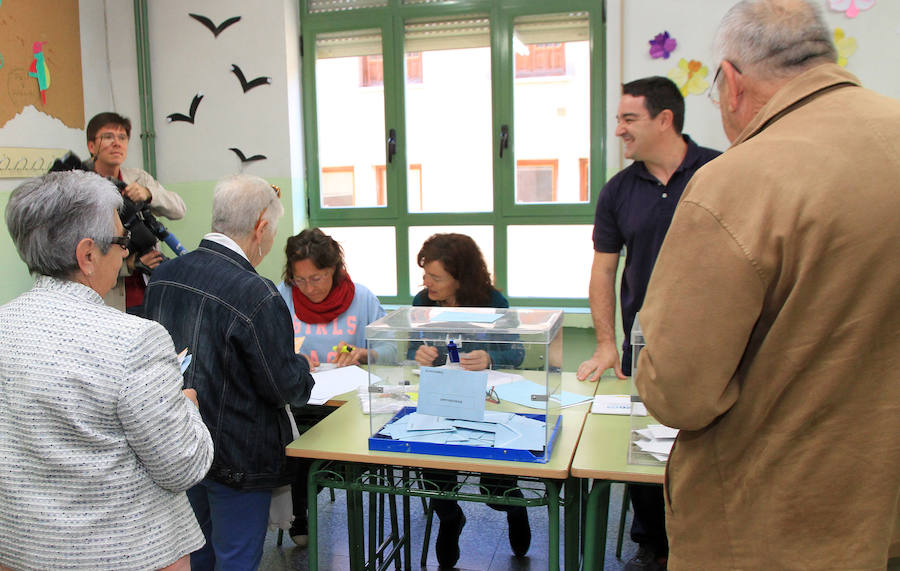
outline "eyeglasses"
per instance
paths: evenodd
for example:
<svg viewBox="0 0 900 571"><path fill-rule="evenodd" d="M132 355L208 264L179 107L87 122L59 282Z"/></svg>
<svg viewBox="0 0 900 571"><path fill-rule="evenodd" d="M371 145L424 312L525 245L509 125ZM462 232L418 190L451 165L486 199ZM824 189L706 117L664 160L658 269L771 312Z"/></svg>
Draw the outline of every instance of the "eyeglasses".
<svg viewBox="0 0 900 571"><path fill-rule="evenodd" d="M123 235L110 238L110 244L116 244L123 248L123 249L127 249L129 243L131 238L131 234L129 230L125 230Z"/></svg>
<svg viewBox="0 0 900 571"><path fill-rule="evenodd" d="M270 186L275 193L279 200L282 196L280 187L270 183ZM258 227L262 220L262 218L266 211L268 207L265 207L260 213L255 225L254 228Z"/></svg>
<svg viewBox="0 0 900 571"><path fill-rule="evenodd" d="M717 88L717 82L722 69L721 63L717 68L717 69L712 82L707 93L709 99L717 106L720 104L719 96L719 92ZM728 62L731 66L738 74L742 73L740 69L734 63L729 60L723 60Z"/></svg>
<svg viewBox="0 0 900 571"><path fill-rule="evenodd" d="M331 277L328 272L322 272L324 273L314 275L307 278L294 278L293 282L298 288L317 287Z"/></svg>
<svg viewBox="0 0 900 571"><path fill-rule="evenodd" d="M102 141L107 142L111 142L117 140L121 143L126 143L129 139L128 135L124 133L104 132L100 134L99 133L98 138Z"/></svg>
<svg viewBox="0 0 900 571"><path fill-rule="evenodd" d="M486 390L486 396L485 401L495 404L500 404L500 398L494 386L492 386Z"/></svg>

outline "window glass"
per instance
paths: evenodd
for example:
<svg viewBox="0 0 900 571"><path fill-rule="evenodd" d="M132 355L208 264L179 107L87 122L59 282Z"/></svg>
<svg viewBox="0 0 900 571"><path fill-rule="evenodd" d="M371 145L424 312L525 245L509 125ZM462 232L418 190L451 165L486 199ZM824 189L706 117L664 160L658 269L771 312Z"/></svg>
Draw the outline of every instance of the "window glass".
<svg viewBox="0 0 900 571"><path fill-rule="evenodd" d="M410 20L405 25L406 77L406 123L408 165L420 165L418 174L428 173L408 186L409 195L408 208L410 212L490 212L493 208L492 138L491 127L491 62L489 20L482 16L463 16L447 20ZM419 196L414 196L417 182L420 186ZM417 65L419 70L418 75L413 71Z"/></svg>
<svg viewBox="0 0 900 571"><path fill-rule="evenodd" d="M379 296L397 296L396 263L396 230L390 226L379 226L377 227L323 227L322 231L331 236L340 243L344 251L347 270L354 281L363 284Z"/></svg>
<svg viewBox="0 0 900 571"><path fill-rule="evenodd" d="M388 6L388 0L308 0L308 9L310 13L329 12L340 12L364 8Z"/></svg>
<svg viewBox="0 0 900 571"><path fill-rule="evenodd" d="M320 204L322 208L371 207L387 206L384 194L379 195L375 177L355 175L372 172L376 165L385 164L383 69L381 59L381 34L379 30L358 30L349 32L321 34L316 37L316 83Z"/></svg>
<svg viewBox="0 0 900 571"><path fill-rule="evenodd" d="M423 288L423 272L417 263L417 254L427 238L436 233L458 233L468 235L476 242L484 257L489 272L493 280L494 272L494 262L493 253L494 247L493 228L489 226L420 226L409 228L409 260L410 292L413 296Z"/></svg>
<svg viewBox="0 0 900 571"><path fill-rule="evenodd" d="M588 201L588 184L581 179L587 167L582 163L590 152L590 94L589 19L586 13L526 16L514 19L513 47L515 54L514 89L515 152L517 162L515 203L575 203Z"/></svg>
<svg viewBox="0 0 900 571"><path fill-rule="evenodd" d="M592 225L516 225L507 228L508 246L507 264L509 295L516 297L572 298L586 298L593 260Z"/></svg>

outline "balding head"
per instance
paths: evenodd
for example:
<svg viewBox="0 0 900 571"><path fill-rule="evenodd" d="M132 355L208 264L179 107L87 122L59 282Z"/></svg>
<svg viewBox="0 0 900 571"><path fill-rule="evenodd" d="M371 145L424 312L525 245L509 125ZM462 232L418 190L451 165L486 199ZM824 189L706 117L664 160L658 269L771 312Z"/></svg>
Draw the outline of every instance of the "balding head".
<svg viewBox="0 0 900 571"><path fill-rule="evenodd" d="M730 9L721 22L715 41L717 61L726 60L735 64L743 73L762 78L783 79L793 77L814 66L837 61L837 54L832 38L832 32L826 24L819 8L808 0L742 0Z"/></svg>

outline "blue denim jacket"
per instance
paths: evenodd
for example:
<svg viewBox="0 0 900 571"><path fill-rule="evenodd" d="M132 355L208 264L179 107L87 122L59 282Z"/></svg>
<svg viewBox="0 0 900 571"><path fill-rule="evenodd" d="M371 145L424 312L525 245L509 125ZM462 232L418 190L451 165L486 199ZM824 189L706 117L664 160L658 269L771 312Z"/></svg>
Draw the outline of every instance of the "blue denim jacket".
<svg viewBox="0 0 900 571"><path fill-rule="evenodd" d="M222 245L204 239L197 250L164 263L154 271L146 292L144 304L146 317L158 321L168 329L177 350L187 347L193 358L184 375L184 387L196 389L202 417L212 436L215 451L213 463L207 477L234 488L250 490L270 489L290 482L290 474L284 447L293 439L285 405L301 406L307 403L314 382L306 359L294 353L291 317L281 296L272 282L258 275L246 259Z"/></svg>

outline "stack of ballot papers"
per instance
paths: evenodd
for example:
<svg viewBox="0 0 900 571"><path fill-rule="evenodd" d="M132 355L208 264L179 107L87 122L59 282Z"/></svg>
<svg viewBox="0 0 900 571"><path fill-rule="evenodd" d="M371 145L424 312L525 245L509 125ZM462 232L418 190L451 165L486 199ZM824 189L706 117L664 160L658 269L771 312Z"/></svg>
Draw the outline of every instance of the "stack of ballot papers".
<svg viewBox="0 0 900 571"><path fill-rule="evenodd" d="M632 402L630 395L594 395L593 402L591 408L591 413L596 414L632 415L639 416L647 416L647 412L642 402Z"/></svg>
<svg viewBox="0 0 900 571"><path fill-rule="evenodd" d="M638 437L633 441L633 445L641 451L651 455L657 460L661 462L667 462L672 447L679 430L659 424L651 424L643 429L637 429L632 432Z"/></svg>
<svg viewBox="0 0 900 571"><path fill-rule="evenodd" d="M546 442L546 422L513 413L486 411L484 415L484 421L461 420L413 412L400 417L382 428L379 435L402 441L528 450L543 450Z"/></svg>

